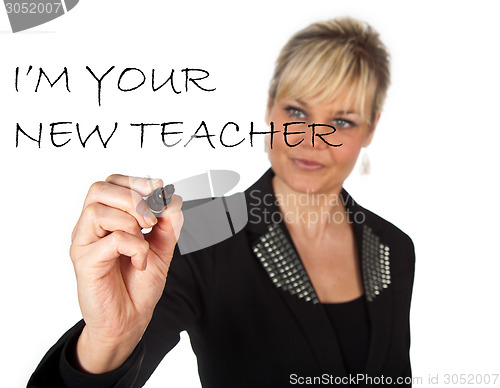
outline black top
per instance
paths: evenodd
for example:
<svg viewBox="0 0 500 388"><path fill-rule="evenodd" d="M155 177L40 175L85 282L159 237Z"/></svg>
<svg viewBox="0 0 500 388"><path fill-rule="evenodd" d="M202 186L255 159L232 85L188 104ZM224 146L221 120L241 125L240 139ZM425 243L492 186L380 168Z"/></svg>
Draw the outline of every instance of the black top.
<svg viewBox="0 0 500 388"><path fill-rule="evenodd" d="M272 186L273 170L269 171L245 192L249 222L232 237L213 246L183 255L177 249L172 260L163 294L156 307L151 321L140 342L125 364L116 370L103 375L87 376L73 369L68 361L73 353L75 341L84 326L83 320L76 324L47 352L28 383L28 387L115 387L139 387L143 385L167 352L177 344L180 332L186 330L197 358L199 375L204 388L276 388L296 386L299 378L329 376L345 379L351 366L345 364L343 355L344 339L336 336L324 307L319 302L303 265L279 218ZM398 228L357 204L346 191L342 191L342 201L357 221L353 225L371 333L365 371L369 377L382 376L394 379L411 376L409 353L410 342L409 313L414 273L414 248L411 239ZM183 210L186 222L191 213ZM231 196L226 201L231 210Z"/></svg>
<svg viewBox="0 0 500 388"><path fill-rule="evenodd" d="M365 372L365 367L369 345L369 320L365 297L363 296L345 303L325 303L323 304L339 342L347 373L353 375Z"/></svg>

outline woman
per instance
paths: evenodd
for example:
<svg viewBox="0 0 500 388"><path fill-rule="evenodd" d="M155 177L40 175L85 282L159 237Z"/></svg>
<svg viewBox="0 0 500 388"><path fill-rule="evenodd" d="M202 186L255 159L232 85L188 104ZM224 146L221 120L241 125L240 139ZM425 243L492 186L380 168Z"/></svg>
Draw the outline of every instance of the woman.
<svg viewBox="0 0 500 388"><path fill-rule="evenodd" d="M411 376L409 353L409 312L414 270L414 251L411 239L393 225L356 204L341 186L352 170L361 148L369 145L379 118L389 81L388 55L376 32L356 20L345 18L311 25L291 38L280 54L270 88L266 119L277 124L290 123L287 137L275 137L268 150L271 167L246 193L249 221L243 230L228 240L199 251L182 256L174 247L183 220L178 197L168 206L166 218L145 213L142 198L152 190L148 180L115 175L90 187L82 214L72 234L71 256L76 272L79 300L84 320L68 331L46 355L30 380L29 386L122 387L142 386L163 357L179 340L179 331L188 330L197 361L203 387L277 387L311 383L368 385L386 383L411 384L400 379ZM153 230L145 238L139 229L153 226ZM162 186L162 181L156 181L153 188Z"/></svg>

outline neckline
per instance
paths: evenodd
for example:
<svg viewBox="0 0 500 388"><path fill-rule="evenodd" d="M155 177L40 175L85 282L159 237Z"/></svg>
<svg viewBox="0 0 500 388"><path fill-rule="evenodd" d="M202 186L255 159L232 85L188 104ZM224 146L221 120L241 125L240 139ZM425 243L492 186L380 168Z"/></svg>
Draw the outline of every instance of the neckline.
<svg viewBox="0 0 500 388"><path fill-rule="evenodd" d="M362 302L365 297L365 294L362 294L362 295L354 299L348 301L342 302L324 303L320 303L324 306L347 306L357 304L357 303Z"/></svg>

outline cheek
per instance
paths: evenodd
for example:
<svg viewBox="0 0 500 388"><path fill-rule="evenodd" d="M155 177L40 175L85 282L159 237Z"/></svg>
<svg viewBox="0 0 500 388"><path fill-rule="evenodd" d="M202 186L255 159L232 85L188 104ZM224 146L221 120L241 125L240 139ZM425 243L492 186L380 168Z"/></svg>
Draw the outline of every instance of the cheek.
<svg viewBox="0 0 500 388"><path fill-rule="evenodd" d="M274 142L272 150L269 145L267 151L269 160L273 165L277 165L282 163L287 157L286 150L282 146L277 143L279 142Z"/></svg>
<svg viewBox="0 0 500 388"><path fill-rule="evenodd" d="M282 131L274 134L272 143L272 147L271 149L270 137L268 134L266 137L266 147L269 157L274 159L281 158L286 158L289 153L293 148L288 147L283 139ZM282 128L275 126L275 130L282 130Z"/></svg>
<svg viewBox="0 0 500 388"><path fill-rule="evenodd" d="M362 141L354 141L346 141L342 143L342 146L333 148L332 146L330 153L333 159L339 162L345 163L350 165L355 163L362 147Z"/></svg>

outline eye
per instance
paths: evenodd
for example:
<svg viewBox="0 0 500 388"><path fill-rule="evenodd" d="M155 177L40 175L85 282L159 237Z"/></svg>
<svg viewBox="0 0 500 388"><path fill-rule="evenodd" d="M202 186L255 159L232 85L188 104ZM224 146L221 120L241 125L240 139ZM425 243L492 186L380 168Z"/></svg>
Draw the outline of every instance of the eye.
<svg viewBox="0 0 500 388"><path fill-rule="evenodd" d="M293 118L302 119L306 117L306 113L302 110L299 108L292 106L287 106L285 109L289 116Z"/></svg>
<svg viewBox="0 0 500 388"><path fill-rule="evenodd" d="M338 129L345 129L354 127L357 125L353 122L345 119L338 118L333 120L333 126Z"/></svg>

